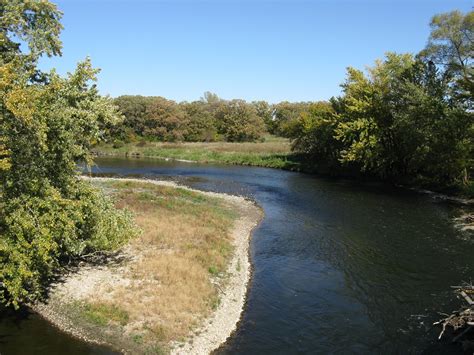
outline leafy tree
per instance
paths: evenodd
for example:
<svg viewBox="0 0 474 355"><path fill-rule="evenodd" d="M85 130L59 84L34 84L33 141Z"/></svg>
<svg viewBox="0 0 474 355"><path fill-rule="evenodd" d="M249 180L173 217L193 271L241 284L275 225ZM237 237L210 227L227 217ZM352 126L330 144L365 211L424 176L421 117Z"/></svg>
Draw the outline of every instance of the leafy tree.
<svg viewBox="0 0 474 355"><path fill-rule="evenodd" d="M181 104L182 108L187 116L187 128L185 138L186 141L204 141L208 142L218 140L218 135L215 116L212 113L207 104L201 101L196 101L194 102Z"/></svg>
<svg viewBox="0 0 474 355"><path fill-rule="evenodd" d="M308 159L314 164L320 167L323 165L330 168L338 167L341 147L341 143L335 138L335 133L339 120L331 103L322 101L311 104L307 112L303 112L297 120L292 131L292 149L300 153L306 154Z"/></svg>
<svg viewBox="0 0 474 355"><path fill-rule="evenodd" d="M254 101L250 104L255 108L258 116L264 121L267 131L271 130L273 126L273 118L274 108L268 102L264 101Z"/></svg>
<svg viewBox="0 0 474 355"><path fill-rule="evenodd" d="M301 102L293 103L285 101L281 102L274 106L273 116L274 116L272 121L270 124L270 133L281 136L285 137L289 137L293 135L292 129L293 129L295 121L299 118L302 113L307 111L309 107L310 103L306 102Z"/></svg>
<svg viewBox="0 0 474 355"><path fill-rule="evenodd" d="M454 100L449 96L450 86L443 75L437 71L433 64L417 60L413 56L389 53L385 61L378 61L374 67L369 70L369 78L362 72L349 67L347 80L343 85L344 96L337 100L334 107L338 114L339 122L334 130L335 138L343 143L340 153L340 161L343 165L356 164L362 171L392 180L424 181L444 186L460 182L467 179L466 172L472 152L472 115L462 102Z"/></svg>
<svg viewBox="0 0 474 355"><path fill-rule="evenodd" d="M143 136L146 128L146 116L148 108L154 98L153 97L135 96L124 95L126 96L121 96L114 99L114 103L123 115L124 119L120 125L115 125L110 128L110 132L113 137L126 141L134 140L132 135Z"/></svg>
<svg viewBox="0 0 474 355"><path fill-rule="evenodd" d="M33 300L42 294L49 279L64 262L90 252L114 249L134 234L129 215L125 212L116 210L111 202L88 184L77 178L77 161L91 163L90 146L101 138L103 134L101 127L116 122L119 117L110 99L101 97L92 83L98 70L92 68L88 59L78 65L76 71L63 79L54 72L44 73L37 69L37 61L41 55L60 55L61 45L59 38L61 14L54 5L46 1L2 1L0 22L2 45L0 72L0 148L1 152L0 187L0 274L0 302L17 306L22 301ZM14 40L28 43L29 52L20 52L20 43Z"/></svg>
<svg viewBox="0 0 474 355"><path fill-rule="evenodd" d="M472 99L474 92L474 10L464 14L459 11L452 11L452 12L435 15L431 21L431 32L428 43L424 51L420 52L422 56L432 61L443 68L444 74L449 77L453 77L456 84L457 94L465 99L470 99L470 104L472 108Z"/></svg>
<svg viewBox="0 0 474 355"><path fill-rule="evenodd" d="M342 86L344 94L343 101L343 113L341 121L335 131L336 137L344 143L344 148L341 152L341 162L345 163L352 162L359 164L361 169L368 172L375 172L385 178L395 175L397 160L400 156L396 150L402 137L395 137L393 127L399 107L399 97L400 75L414 63L412 55L400 55L389 53L385 62L378 61L375 66L369 70L370 78L366 77L363 72L352 68L348 68L348 78Z"/></svg>
<svg viewBox="0 0 474 355"><path fill-rule="evenodd" d="M181 107L176 104L176 102L160 97L156 97L146 106L144 135L156 139L163 141L183 141L187 131L187 117Z"/></svg>
<svg viewBox="0 0 474 355"><path fill-rule="evenodd" d="M343 86L343 96L331 100L331 107L322 103L312 105L307 112L303 112L287 132L293 140L293 149L306 155L308 161L320 168L329 167L336 170L343 168L347 171L358 171L392 181L419 182L442 186L457 185L468 182L472 161L474 143L473 115L465 99L452 92L458 80L431 61L425 60L422 56L388 53L384 60L379 60L366 73L353 68L348 68L347 78Z"/></svg>
<svg viewBox="0 0 474 355"><path fill-rule="evenodd" d="M257 115L257 112L254 107L248 104L243 100L231 100L222 106L218 114L218 131L225 137L227 141L233 142L254 141L262 138L262 137L265 132L265 126L262 118Z"/></svg>
<svg viewBox="0 0 474 355"><path fill-rule="evenodd" d="M218 104L222 101L217 94L207 91L206 91L201 99L201 101L209 105L213 105Z"/></svg>

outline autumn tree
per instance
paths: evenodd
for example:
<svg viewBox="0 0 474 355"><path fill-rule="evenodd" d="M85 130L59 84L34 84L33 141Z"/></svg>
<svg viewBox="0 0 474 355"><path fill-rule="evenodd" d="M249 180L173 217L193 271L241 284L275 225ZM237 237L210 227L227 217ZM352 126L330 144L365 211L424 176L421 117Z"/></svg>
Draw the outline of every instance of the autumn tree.
<svg viewBox="0 0 474 355"><path fill-rule="evenodd" d="M306 155L308 160L320 169L323 167L326 169L338 167L342 144L335 136L335 131L339 122L339 118L330 102L321 101L313 103L309 106L308 110L302 113L299 118L295 119L291 137L293 150Z"/></svg>
<svg viewBox="0 0 474 355"><path fill-rule="evenodd" d="M251 141L260 140L265 132L265 127L263 119L257 115L257 112L254 107L243 100L231 100L221 107L217 115L217 124L219 133L225 137L227 141L234 142Z"/></svg>
<svg viewBox="0 0 474 355"><path fill-rule="evenodd" d="M292 102L284 101L274 105L272 121L269 128L270 132L273 134L285 137L289 137L293 135L292 129L294 128L294 125L302 113L307 111L309 107L310 103L308 102Z"/></svg>
<svg viewBox="0 0 474 355"><path fill-rule="evenodd" d="M186 141L197 142L203 142L201 141L209 142L217 140L218 136L215 113L214 115L212 109L204 101L195 101L190 103L182 103L180 104L187 117L187 122L185 138Z"/></svg>
<svg viewBox="0 0 474 355"><path fill-rule="evenodd" d="M154 97L149 103L146 108L143 134L149 138L164 141L183 141L187 131L187 125L188 121L185 113L182 109L176 102L160 97Z"/></svg>

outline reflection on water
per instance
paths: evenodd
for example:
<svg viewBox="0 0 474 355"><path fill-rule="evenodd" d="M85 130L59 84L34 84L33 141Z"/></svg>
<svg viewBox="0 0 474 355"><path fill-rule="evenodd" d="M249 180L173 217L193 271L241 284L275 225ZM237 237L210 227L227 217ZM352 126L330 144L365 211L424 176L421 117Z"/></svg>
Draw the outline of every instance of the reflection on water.
<svg viewBox="0 0 474 355"><path fill-rule="evenodd" d="M472 238L459 238L459 230L454 227L451 219L458 213L456 208L445 203L435 202L428 196L377 185L363 185L345 181L331 181L295 173L261 168L189 164L147 159L134 160L101 158L93 172L101 174L114 174L173 180L196 188L245 195L256 200L265 209L265 219L255 231L251 244L251 254L254 272L243 317L237 331L217 353L267 354L284 353L457 353L458 348L437 343L436 338L439 330L431 326L440 311L449 312L460 305L448 287L471 278L474 267ZM51 338L43 342L50 353L63 353L71 339L54 335L65 344L50 344ZM17 344L26 330L19 330L3 344ZM0 327L1 335L10 325ZM80 353L105 350L84 350Z"/></svg>
<svg viewBox="0 0 474 355"><path fill-rule="evenodd" d="M116 353L106 348L95 345L87 344L80 340L67 335L57 329L37 315L32 313L25 309L15 312L11 310L0 309L0 354L5 355L48 354L56 355L54 354L81 355L85 354L96 355L110 355Z"/></svg>

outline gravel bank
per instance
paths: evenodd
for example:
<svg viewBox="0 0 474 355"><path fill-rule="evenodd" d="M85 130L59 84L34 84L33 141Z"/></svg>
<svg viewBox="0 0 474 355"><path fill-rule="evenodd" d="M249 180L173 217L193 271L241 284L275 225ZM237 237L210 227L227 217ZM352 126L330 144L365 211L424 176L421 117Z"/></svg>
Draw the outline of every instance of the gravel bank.
<svg viewBox="0 0 474 355"><path fill-rule="evenodd" d="M83 177L84 179L99 180L114 180L152 183L157 185L180 188L201 193L205 195L223 199L238 211L240 217L235 222L231 232L234 253L227 267L228 278L224 288L220 292L220 301L218 306L184 342L171 344L171 354L208 354L225 342L234 330L239 320L244 306L251 269L249 257L249 242L252 231L258 224L263 216L262 210L253 203L243 197L211 192L204 192L181 186L173 182L138 179L94 178ZM95 297L106 297L106 289L118 285L125 285L131 281L124 276L127 262L116 265L104 265L95 267L88 265L82 266L66 275L63 280L52 287L48 303L38 304L33 307L37 312L61 329L82 339L94 343L114 345L112 340L97 338L76 326L64 313L63 304ZM121 255L124 260L140 257L132 254L125 247Z"/></svg>

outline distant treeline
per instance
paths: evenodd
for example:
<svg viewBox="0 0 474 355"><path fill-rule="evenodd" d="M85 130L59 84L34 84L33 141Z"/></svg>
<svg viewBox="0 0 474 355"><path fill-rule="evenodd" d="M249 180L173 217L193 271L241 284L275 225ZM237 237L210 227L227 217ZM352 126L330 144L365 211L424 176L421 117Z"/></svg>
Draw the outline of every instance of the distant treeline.
<svg viewBox="0 0 474 355"><path fill-rule="evenodd" d="M349 67L341 96L328 101L272 104L262 101L248 103L242 100L226 101L211 93L206 93L200 101L178 103L159 97L122 96L114 100L125 117L123 124L112 129L111 133L117 144L142 138L164 141L258 141L267 133L291 138L293 150L310 170L337 173L364 174L398 182L413 181L443 186L467 183L473 167L474 139L473 99L474 85L473 55L474 51L474 11L464 14L458 11L434 16L430 25L432 30L426 48L416 55L389 53L365 72Z"/></svg>
<svg viewBox="0 0 474 355"><path fill-rule="evenodd" d="M119 96L114 101L124 116L123 124L110 128L110 133L116 144L134 141L144 138L148 140L174 142L178 141L199 142L226 141L233 142L258 141L263 139L264 134L269 133L282 136L287 136L287 124L297 119L301 113L308 109L311 103L296 103L284 102L274 105L261 101L247 102L239 99L225 100L207 91L199 101L178 103L161 97L127 96Z"/></svg>

